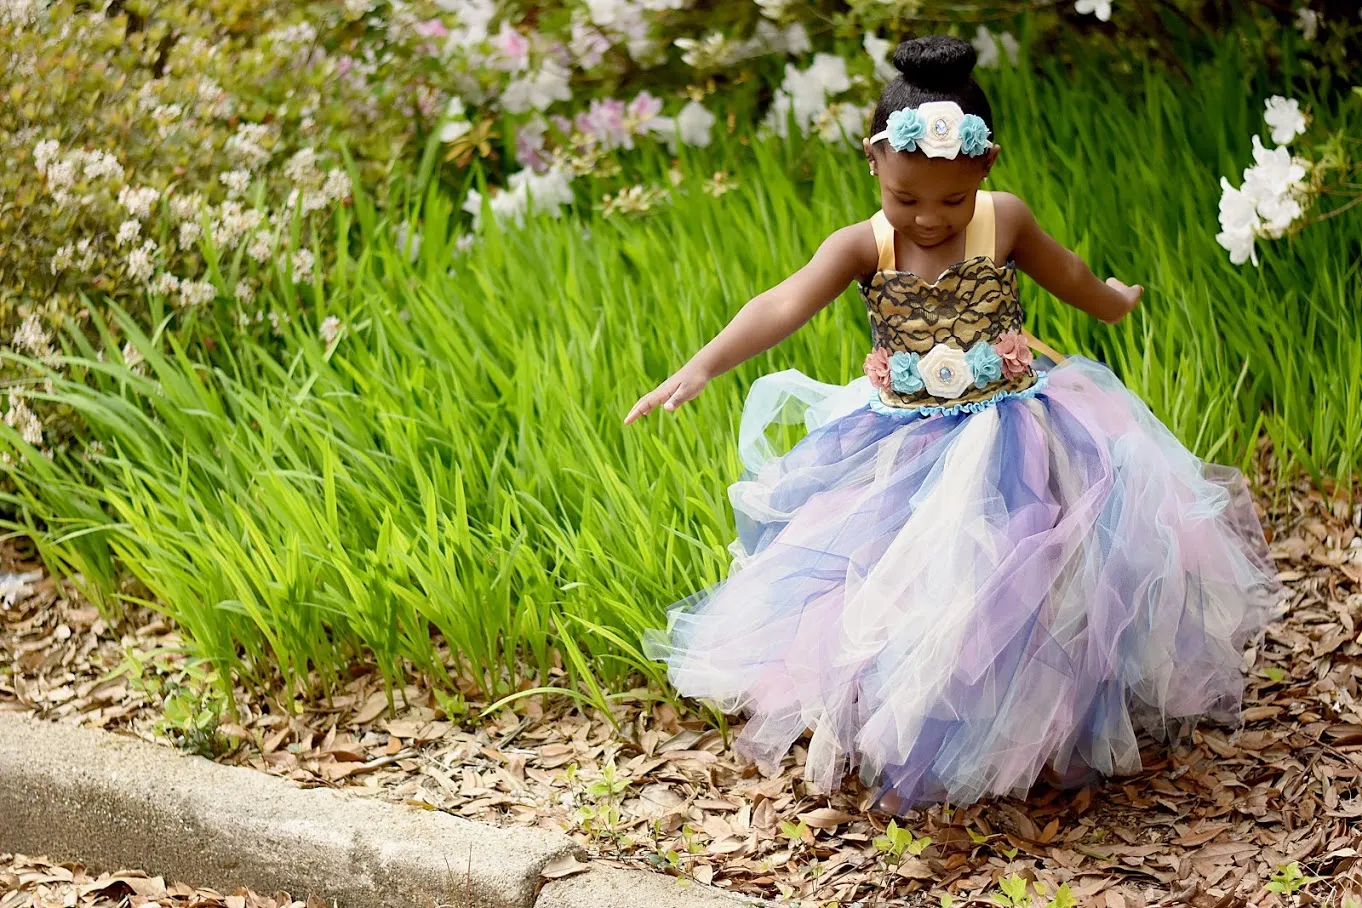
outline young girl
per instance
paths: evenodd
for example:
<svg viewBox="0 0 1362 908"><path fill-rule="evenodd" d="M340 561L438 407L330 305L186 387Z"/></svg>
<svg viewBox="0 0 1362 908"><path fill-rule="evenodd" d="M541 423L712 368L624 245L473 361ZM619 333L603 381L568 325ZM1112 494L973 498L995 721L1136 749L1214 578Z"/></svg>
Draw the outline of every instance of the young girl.
<svg viewBox="0 0 1362 908"><path fill-rule="evenodd" d="M856 280L869 313L873 341L863 377L842 389L790 371L764 377L751 389L740 433L747 473L729 489L740 530L728 579L670 608L668 631L645 642L650 657L665 660L679 692L751 714L736 745L768 770L810 729L804 778L829 792L856 765L879 805L894 811L938 800L962 805L990 795L1024 794L1043 771L1059 782L1139 770L1138 731L1163 736L1184 717L1238 717L1243 646L1273 616L1280 598L1258 521L1239 472L1200 463L1104 365L1075 356L1043 370L1033 357L1018 297L1018 268L1056 297L1110 324L1132 311L1143 288L1097 279L1079 259L1042 231L1021 199L979 190L998 157L987 98L971 77L976 52L958 38L928 37L902 43L893 58L900 75L884 90L863 147L883 210L830 235L800 271L748 303L722 332L632 409L625 421L691 400L715 377L781 341ZM810 433L785 456L774 459L763 430L801 410Z"/></svg>

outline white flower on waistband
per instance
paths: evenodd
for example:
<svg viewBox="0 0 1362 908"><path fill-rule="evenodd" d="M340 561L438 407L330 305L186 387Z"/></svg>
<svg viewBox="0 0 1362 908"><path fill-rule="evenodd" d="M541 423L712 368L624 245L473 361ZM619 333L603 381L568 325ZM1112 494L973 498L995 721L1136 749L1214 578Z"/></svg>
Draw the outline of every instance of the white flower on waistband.
<svg viewBox="0 0 1362 908"><path fill-rule="evenodd" d="M918 371L927 392L936 397L946 399L954 399L964 393L974 383L974 377L963 351L944 344L937 344L918 362Z"/></svg>

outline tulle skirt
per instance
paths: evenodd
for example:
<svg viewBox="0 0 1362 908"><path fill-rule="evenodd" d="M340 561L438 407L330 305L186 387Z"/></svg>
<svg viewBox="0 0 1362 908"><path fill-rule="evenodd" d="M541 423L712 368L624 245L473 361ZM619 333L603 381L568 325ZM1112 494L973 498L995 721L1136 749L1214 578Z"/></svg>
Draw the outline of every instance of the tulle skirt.
<svg viewBox="0 0 1362 908"><path fill-rule="evenodd" d="M1198 716L1237 721L1242 687L1241 653L1256 631L1280 614L1281 591L1266 556L1264 537L1241 473L1197 460L1105 366L1076 356L1049 370L1037 390L970 411L921 416L874 406L866 379L843 386L821 384L793 371L766 376L752 386L740 433L745 475L729 489L739 529L728 579L669 608L667 630L647 636L644 651L665 663L678 692L750 716L735 745L765 768L773 768L806 730L812 730L803 774L816 790L831 791L856 767L879 801L891 789L906 806L1027 792L1047 764L1062 777L1136 772L1140 767L1138 732L1159 736ZM804 421L810 431L791 451L777 458L764 435L770 423Z"/></svg>

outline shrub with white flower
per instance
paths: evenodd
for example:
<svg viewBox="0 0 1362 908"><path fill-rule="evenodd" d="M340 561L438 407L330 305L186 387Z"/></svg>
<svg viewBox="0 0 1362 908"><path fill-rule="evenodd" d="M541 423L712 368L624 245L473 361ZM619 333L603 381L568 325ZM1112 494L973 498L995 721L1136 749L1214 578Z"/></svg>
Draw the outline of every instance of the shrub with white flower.
<svg viewBox="0 0 1362 908"><path fill-rule="evenodd" d="M1310 205L1319 185L1306 180L1312 169L1311 162L1291 154L1286 144L1305 132L1308 122L1297 101L1274 95L1266 101L1265 120L1278 147L1268 149L1257 135L1252 137L1254 164L1244 170L1242 184L1237 188L1221 177L1222 195L1219 205L1219 221L1221 229L1215 239L1228 252L1232 263L1238 265L1251 261L1257 265L1256 241L1260 238L1274 239L1282 237L1296 226Z"/></svg>

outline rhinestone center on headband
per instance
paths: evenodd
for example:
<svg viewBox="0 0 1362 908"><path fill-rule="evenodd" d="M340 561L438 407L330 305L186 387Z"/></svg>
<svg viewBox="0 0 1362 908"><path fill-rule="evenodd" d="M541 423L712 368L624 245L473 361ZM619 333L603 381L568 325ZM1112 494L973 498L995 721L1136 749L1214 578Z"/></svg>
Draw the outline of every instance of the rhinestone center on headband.
<svg viewBox="0 0 1362 908"><path fill-rule="evenodd" d="M934 124L934 130L938 136L945 136L949 128L947 122L943 119L937 119Z"/></svg>

